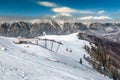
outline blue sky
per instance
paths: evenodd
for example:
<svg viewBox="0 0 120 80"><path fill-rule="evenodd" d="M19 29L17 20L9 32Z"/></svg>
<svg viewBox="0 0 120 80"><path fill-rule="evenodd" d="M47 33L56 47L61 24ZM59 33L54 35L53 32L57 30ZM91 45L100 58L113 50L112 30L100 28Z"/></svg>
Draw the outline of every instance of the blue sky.
<svg viewBox="0 0 120 80"><path fill-rule="evenodd" d="M33 17L47 15L58 15L75 16L83 17L90 16L108 16L112 18L119 18L120 16L120 0L0 0L0 16L29 16Z"/></svg>

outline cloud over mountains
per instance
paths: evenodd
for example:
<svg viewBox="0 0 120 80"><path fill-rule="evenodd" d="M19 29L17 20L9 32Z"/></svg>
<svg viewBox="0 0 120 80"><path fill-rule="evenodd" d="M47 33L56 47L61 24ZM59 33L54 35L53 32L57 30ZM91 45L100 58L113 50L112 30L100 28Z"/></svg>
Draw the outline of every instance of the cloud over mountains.
<svg viewBox="0 0 120 80"><path fill-rule="evenodd" d="M104 16L88 16L80 18L82 20L99 20L108 19L112 19L110 17Z"/></svg>
<svg viewBox="0 0 120 80"><path fill-rule="evenodd" d="M92 10L84 10L76 9L66 6L61 6L63 5L59 6L58 4L51 2L42 1L38 1L38 4L41 6L49 7L51 11L57 15L68 16L74 16L78 15L81 16L82 14L82 18L80 19L110 19L110 17L106 16L104 16L105 10L100 10L96 11Z"/></svg>

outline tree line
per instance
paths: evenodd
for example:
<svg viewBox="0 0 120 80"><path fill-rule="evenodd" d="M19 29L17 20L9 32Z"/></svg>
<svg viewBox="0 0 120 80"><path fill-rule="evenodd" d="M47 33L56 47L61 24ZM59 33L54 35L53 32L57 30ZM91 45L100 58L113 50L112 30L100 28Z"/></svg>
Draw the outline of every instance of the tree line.
<svg viewBox="0 0 120 80"><path fill-rule="evenodd" d="M95 46L91 44L91 47L90 47L86 45L85 44L84 48L90 56L91 57L85 57L84 55L84 59L85 59L91 64L94 69L100 73L104 74L106 76L110 76L108 77L113 78L113 80L120 80L120 69L117 68L115 64L116 60L115 62L115 58L114 60L109 54L109 51L103 47L101 46Z"/></svg>

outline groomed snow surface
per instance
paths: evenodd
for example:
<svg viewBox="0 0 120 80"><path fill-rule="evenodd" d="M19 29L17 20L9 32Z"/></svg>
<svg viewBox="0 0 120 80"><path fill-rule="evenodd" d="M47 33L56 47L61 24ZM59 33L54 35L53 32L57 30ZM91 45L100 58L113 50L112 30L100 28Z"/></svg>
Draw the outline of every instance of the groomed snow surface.
<svg viewBox="0 0 120 80"><path fill-rule="evenodd" d="M104 75L99 74L99 73L92 69L91 65L83 59L83 55L89 56L86 52L83 47L85 44L89 46L89 42L83 40L79 40L77 37L77 33L72 33L74 34L66 35L62 35L56 36L58 35L50 35L42 36L38 37L41 38L54 39L54 40L62 42L63 44L59 49L57 53L56 54L56 49L58 44L54 43L53 50L54 51L51 51L49 50L51 46L51 42L47 42L47 50L44 46L45 42L43 41L39 41L39 45L35 45L34 43L24 44L14 44L13 41L16 41L16 38L0 37L0 80L110 80L109 78L104 76ZM80 58L82 58L83 65L82 63L82 66L79 62ZM68 48L68 51L66 51L66 48ZM71 48L72 52L69 51Z"/></svg>

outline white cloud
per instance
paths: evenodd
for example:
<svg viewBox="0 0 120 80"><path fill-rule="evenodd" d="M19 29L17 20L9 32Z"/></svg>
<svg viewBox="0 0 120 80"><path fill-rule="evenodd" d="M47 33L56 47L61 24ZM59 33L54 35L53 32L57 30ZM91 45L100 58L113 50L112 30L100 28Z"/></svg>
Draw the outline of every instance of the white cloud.
<svg viewBox="0 0 120 80"><path fill-rule="evenodd" d="M110 17L106 16L101 16L97 17L94 17L94 19L112 19Z"/></svg>
<svg viewBox="0 0 120 80"><path fill-rule="evenodd" d="M87 10L79 10L76 12L83 14L97 14L95 12Z"/></svg>
<svg viewBox="0 0 120 80"><path fill-rule="evenodd" d="M43 2L39 1L38 4L46 7L54 7L58 6L54 3L50 2L46 2L42 1Z"/></svg>
<svg viewBox="0 0 120 80"><path fill-rule="evenodd" d="M87 10L80 10L74 9L67 7L60 7L56 8L53 8L52 11L58 13L75 13L88 14L95 14L95 12Z"/></svg>
<svg viewBox="0 0 120 80"><path fill-rule="evenodd" d="M80 19L111 19L109 17L105 16L99 16L104 13L105 13L105 10L101 10L97 12L95 12L91 10L81 10L75 9L68 7L63 7L65 6L58 7L58 5L54 3L50 2L42 1L37 2L39 5L47 7L50 7L52 11L56 13L56 15L67 16L86 16L88 17L84 17ZM94 17L94 16L98 16L99 17ZM90 17L90 15L91 15L91 16Z"/></svg>
<svg viewBox="0 0 120 80"><path fill-rule="evenodd" d="M55 15L53 15L53 19L54 18L61 16L71 17L73 16L69 13L58 13Z"/></svg>
<svg viewBox="0 0 120 80"><path fill-rule="evenodd" d="M58 7L50 9L57 14L58 16L58 14L62 16L75 16L88 15L98 15L98 13L88 10L79 10L68 7Z"/></svg>
<svg viewBox="0 0 120 80"><path fill-rule="evenodd" d="M58 15L65 16L73 16L69 13L61 13Z"/></svg>
<svg viewBox="0 0 120 80"><path fill-rule="evenodd" d="M73 13L77 12L77 10L67 7L61 7L57 8L53 8L52 11L58 13Z"/></svg>
<svg viewBox="0 0 120 80"><path fill-rule="evenodd" d="M110 17L106 16L87 16L79 19L84 20L101 20L108 19L112 19Z"/></svg>
<svg viewBox="0 0 120 80"><path fill-rule="evenodd" d="M102 14L105 13L105 10L102 10L98 11L98 14Z"/></svg>

